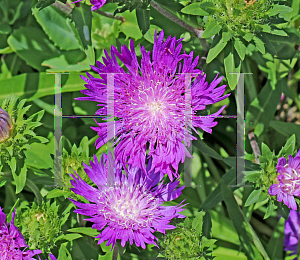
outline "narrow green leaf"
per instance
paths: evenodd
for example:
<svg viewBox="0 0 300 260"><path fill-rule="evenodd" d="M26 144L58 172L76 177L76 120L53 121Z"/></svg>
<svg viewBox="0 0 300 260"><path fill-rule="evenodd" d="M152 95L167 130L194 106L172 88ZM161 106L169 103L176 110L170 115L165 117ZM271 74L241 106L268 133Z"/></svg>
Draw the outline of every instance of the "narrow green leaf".
<svg viewBox="0 0 300 260"><path fill-rule="evenodd" d="M241 59L242 60L244 60L246 52L246 47L244 43L238 38L234 38L234 46L237 52Z"/></svg>
<svg viewBox="0 0 300 260"><path fill-rule="evenodd" d="M268 81L258 96L250 105L246 114L246 133L252 129L256 130L255 133L259 137L267 128L277 109L278 102L280 101L281 94L282 92L281 85L277 84L275 90L271 86L270 81ZM261 128L256 129L259 125Z"/></svg>
<svg viewBox="0 0 300 260"><path fill-rule="evenodd" d="M203 16L208 16L209 14L209 13L205 11L201 8L199 3L194 3L192 4L191 4L185 7L181 10L182 13L194 15Z"/></svg>
<svg viewBox="0 0 300 260"><path fill-rule="evenodd" d="M221 27L216 21L212 20L212 21L208 23L207 27L206 27L202 36L202 38L209 38L213 36L214 35L218 34L222 28Z"/></svg>
<svg viewBox="0 0 300 260"><path fill-rule="evenodd" d="M192 143L194 146L202 152L208 155L209 156L219 160L223 160L223 158L211 148L205 144L201 138L199 138L201 137L197 138L197 140L193 140Z"/></svg>
<svg viewBox="0 0 300 260"><path fill-rule="evenodd" d="M150 10L140 9L136 9L136 13L138 25L140 29L141 30L143 35L150 29Z"/></svg>
<svg viewBox="0 0 300 260"><path fill-rule="evenodd" d="M280 218L277 224L273 234L266 248L268 254L272 260L279 260L283 259L283 248L284 234L285 220L282 218Z"/></svg>
<svg viewBox="0 0 300 260"><path fill-rule="evenodd" d="M224 50L224 64L225 68L226 76L229 86L232 90L236 88L238 82L240 70L241 70L241 61L238 54L237 53L232 42L233 41L229 41Z"/></svg>
<svg viewBox="0 0 300 260"><path fill-rule="evenodd" d="M256 36L254 36L253 39L255 43L256 48L263 54L265 54L265 47L264 43L261 39Z"/></svg>
<svg viewBox="0 0 300 260"><path fill-rule="evenodd" d="M91 34L92 22L92 13L90 10L90 6L81 3L79 7L74 8L72 11L72 21L74 24L79 36L79 43L86 54L91 63L94 64L95 62L95 54L94 50L92 46Z"/></svg>
<svg viewBox="0 0 300 260"><path fill-rule="evenodd" d="M222 35L217 34L214 38L213 41L212 45L209 51L207 58L207 63L210 63L213 59L217 57L220 52L224 49L227 44L227 43L231 38L233 36L231 32L223 32Z"/></svg>
<svg viewBox="0 0 300 260"><path fill-rule="evenodd" d="M266 193L265 193L260 190L254 190L249 196L245 203L245 207L247 207L255 203L260 202L261 202L267 199L267 197Z"/></svg>
<svg viewBox="0 0 300 260"><path fill-rule="evenodd" d="M91 227L81 227L77 228L74 228L66 230L69 232L75 233L79 233L87 235L93 237L95 237L100 234L99 233L96 229L92 229Z"/></svg>
<svg viewBox="0 0 300 260"><path fill-rule="evenodd" d="M222 192L227 209L228 213L239 236L241 243L246 255L250 259L257 259L255 260L262 259L266 259L270 260L270 259L260 241L238 205L234 197L232 192L223 180L221 182Z"/></svg>

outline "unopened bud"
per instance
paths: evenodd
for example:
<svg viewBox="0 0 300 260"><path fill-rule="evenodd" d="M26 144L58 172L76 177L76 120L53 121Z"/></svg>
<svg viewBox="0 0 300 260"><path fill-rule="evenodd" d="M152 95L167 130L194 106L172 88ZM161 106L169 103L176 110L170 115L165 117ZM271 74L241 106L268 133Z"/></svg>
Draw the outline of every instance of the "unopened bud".
<svg viewBox="0 0 300 260"><path fill-rule="evenodd" d="M9 138L11 134L13 127L11 118L9 114L4 110L0 107L0 143L3 142Z"/></svg>

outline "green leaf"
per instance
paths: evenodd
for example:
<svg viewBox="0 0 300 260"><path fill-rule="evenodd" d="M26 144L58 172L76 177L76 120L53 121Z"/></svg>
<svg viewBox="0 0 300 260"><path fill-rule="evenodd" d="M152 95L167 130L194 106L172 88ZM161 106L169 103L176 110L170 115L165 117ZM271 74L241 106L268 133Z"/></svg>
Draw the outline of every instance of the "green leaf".
<svg viewBox="0 0 300 260"><path fill-rule="evenodd" d="M94 50L92 46L91 34L92 22L92 13L90 10L90 6L81 3L79 7L73 8L72 13L72 20L75 25L74 28L76 28L77 32L79 36L79 45L80 43L82 49L85 51L86 55L92 64L96 63L95 62L95 54Z"/></svg>
<svg viewBox="0 0 300 260"><path fill-rule="evenodd" d="M243 37L245 40L249 42L253 39L254 35L251 33L246 33Z"/></svg>
<svg viewBox="0 0 300 260"><path fill-rule="evenodd" d="M285 14L293 11L293 9L287 6L283 5L275 4L273 7L268 10L265 14L271 17L272 16L274 16L278 14Z"/></svg>
<svg viewBox="0 0 300 260"><path fill-rule="evenodd" d="M69 253L68 249L67 249L65 244L61 244L59 251L59 255L57 260L72 260L71 254Z"/></svg>
<svg viewBox="0 0 300 260"><path fill-rule="evenodd" d="M287 138L293 134L295 134L298 143L299 142L300 144L300 125L296 125L295 123L284 122L278 121L271 121L270 123L270 127L271 127L277 131L278 132L287 137Z"/></svg>
<svg viewBox="0 0 300 260"><path fill-rule="evenodd" d="M66 230L69 232L75 233L79 233L84 234L88 236L95 237L100 234L99 233L96 229L94 229L90 228L92 227L81 227L77 228L74 228Z"/></svg>
<svg viewBox="0 0 300 260"><path fill-rule="evenodd" d="M208 155L209 156L219 160L223 160L223 158L211 148L205 144L201 138L199 138L201 137L197 138L197 140L193 140L192 143L194 146L202 152Z"/></svg>
<svg viewBox="0 0 300 260"><path fill-rule="evenodd" d="M265 44L266 52L271 53L269 54L276 55L277 53L277 52L272 43L269 39L267 34L266 33L262 33L259 35L262 40Z"/></svg>
<svg viewBox="0 0 300 260"><path fill-rule="evenodd" d="M136 14L138 25L140 29L141 30L143 35L150 29L150 10L140 9L136 9Z"/></svg>
<svg viewBox="0 0 300 260"><path fill-rule="evenodd" d="M17 168L16 173L12 172L14 180L15 180L16 184L16 194L20 193L23 189L25 186L27 174L27 167L25 162L24 164L18 167Z"/></svg>
<svg viewBox="0 0 300 260"><path fill-rule="evenodd" d="M136 16L136 10L135 10L131 12L127 11L126 11L121 15L125 18L125 22L120 25L120 32L122 32L125 34L126 38L126 41L128 38L132 38L136 40L140 39L143 36L138 26L138 24Z"/></svg>
<svg viewBox="0 0 300 260"><path fill-rule="evenodd" d="M200 4L200 7L206 12L211 15L215 14L218 10L218 9L214 3L212 2L204 2Z"/></svg>
<svg viewBox="0 0 300 260"><path fill-rule="evenodd" d="M27 64L31 66L40 71L44 71L46 69L40 64L45 60L57 56L61 53L49 40L47 36L43 31L36 27L26 26L19 29L14 30L12 34L9 37L7 41L10 47L23 59L27 62Z"/></svg>
<svg viewBox="0 0 300 260"><path fill-rule="evenodd" d="M54 189L50 191L47 195L47 199L55 198L57 197L64 196L66 192L63 190L58 189Z"/></svg>
<svg viewBox="0 0 300 260"><path fill-rule="evenodd" d="M261 202L267 199L267 197L266 193L265 193L260 190L254 190L249 196L245 203L246 208L247 207L255 203L260 202Z"/></svg>
<svg viewBox="0 0 300 260"><path fill-rule="evenodd" d="M273 159L273 154L269 148L266 144L262 143L262 156L266 157L267 160L270 161Z"/></svg>
<svg viewBox="0 0 300 260"><path fill-rule="evenodd" d="M280 218L278 222L271 238L266 248L268 254L272 260L279 260L283 259L283 248L284 236L285 220L282 218Z"/></svg>
<svg viewBox="0 0 300 260"><path fill-rule="evenodd" d="M277 209L277 206L275 206L274 202L271 200L267 208L266 212L264 216L264 219L266 219L271 216L271 214L275 211L273 210Z"/></svg>
<svg viewBox="0 0 300 260"><path fill-rule="evenodd" d="M218 55L224 48L227 44L227 43L231 38L233 36L231 32L223 32L222 35L219 35L219 34L214 37L213 42L208 54L207 59L207 63L210 63L214 58L218 56Z"/></svg>
<svg viewBox="0 0 300 260"><path fill-rule="evenodd" d="M192 224L192 228L195 229L197 234L200 235L202 234L203 220L204 214L203 210L202 212L198 212L196 216L193 220Z"/></svg>
<svg viewBox="0 0 300 260"><path fill-rule="evenodd" d="M238 82L239 76L237 73L240 73L241 67L241 61L238 54L237 53L231 40L227 45L224 50L224 64L225 68L226 76L229 86L232 90L236 88Z"/></svg>
<svg viewBox="0 0 300 260"><path fill-rule="evenodd" d="M41 10L54 3L56 1L54 0L42 0L38 2L37 2L35 6L32 9L32 13L33 15Z"/></svg>
<svg viewBox="0 0 300 260"><path fill-rule="evenodd" d="M192 4L191 4L185 7L181 10L182 13L194 15L203 16L208 16L209 14L209 13L205 11L201 8L199 3L194 3Z"/></svg>
<svg viewBox="0 0 300 260"><path fill-rule="evenodd" d="M234 197L232 192L223 180L221 182L222 192L227 209L227 211L239 236L241 243L246 255L247 255L248 259L262 259L266 259L270 260L270 259L260 241L253 229L245 217L243 213L237 203Z"/></svg>
<svg viewBox="0 0 300 260"><path fill-rule="evenodd" d="M209 38L213 36L214 35L218 34L222 28L221 27L215 20L213 20L207 24L207 27L206 27L202 36L202 38Z"/></svg>
<svg viewBox="0 0 300 260"><path fill-rule="evenodd" d="M31 146L32 149L25 151L25 154L27 159L26 161L28 166L40 169L45 169L52 168L53 166L53 159L52 159L50 154L54 152L47 145L40 143L32 143Z"/></svg>
<svg viewBox="0 0 300 260"><path fill-rule="evenodd" d="M289 216L290 212L290 209L282 202L275 201L275 204L278 208L278 212L283 218L287 220Z"/></svg>
<svg viewBox="0 0 300 260"><path fill-rule="evenodd" d="M199 211L203 210L205 211L210 209L216 206L221 202L223 201L222 191L221 188L221 184L219 183L217 187L208 195L206 199L201 206L199 210ZM237 180L236 179L236 169L231 168L227 173L222 176L222 180L229 185L236 185ZM239 187L233 187L232 189L234 190L238 188Z"/></svg>
<svg viewBox="0 0 300 260"><path fill-rule="evenodd" d="M238 38L234 38L234 46L238 54L242 61L243 60L244 60L246 52L246 48L247 48L243 42Z"/></svg>
<svg viewBox="0 0 300 260"><path fill-rule="evenodd" d="M248 133L251 129L255 129L254 133L259 137L267 128L275 113L277 109L278 102L280 101L281 94L282 92L281 85L277 84L275 90L271 86L270 81L268 81L264 87L257 97L253 101L250 105L246 114L246 123L245 128ZM259 126L258 130L256 128Z"/></svg>
<svg viewBox="0 0 300 260"><path fill-rule="evenodd" d="M208 211L206 211L204 217L203 222L202 235L206 237L207 238L211 238L212 228L212 222L210 214Z"/></svg>
<svg viewBox="0 0 300 260"><path fill-rule="evenodd" d="M272 29L270 33L274 35L283 36L288 36L288 35L285 31L281 30L273 29L273 31Z"/></svg>
<svg viewBox="0 0 300 260"><path fill-rule="evenodd" d="M72 25L69 18L64 17L61 12L59 12L54 6L50 6L34 14L36 19L43 29L44 31L55 44L60 48L64 50L72 50L80 48L78 41L71 28Z"/></svg>
<svg viewBox="0 0 300 260"><path fill-rule="evenodd" d="M253 39L255 43L256 48L263 54L265 54L265 47L264 43L261 39L256 36L254 36Z"/></svg>

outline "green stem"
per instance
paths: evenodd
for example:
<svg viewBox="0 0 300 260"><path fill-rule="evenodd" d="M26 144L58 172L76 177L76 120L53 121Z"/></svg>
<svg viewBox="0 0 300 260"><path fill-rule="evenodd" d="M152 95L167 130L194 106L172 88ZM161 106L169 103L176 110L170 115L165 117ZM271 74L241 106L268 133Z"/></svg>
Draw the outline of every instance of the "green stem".
<svg viewBox="0 0 300 260"><path fill-rule="evenodd" d="M162 7L156 2L155 1L151 1L150 5L160 13L172 21L176 23L182 27L193 33L197 38L201 39L202 35L204 31L202 30L197 29L183 21L177 17L166 10Z"/></svg>
<svg viewBox="0 0 300 260"><path fill-rule="evenodd" d="M40 205L41 204L43 199L42 200L42 196L39 189L38 188L31 180L27 179L26 182L26 184L25 185L32 190L32 191L35 195L37 199L38 205Z"/></svg>
<svg viewBox="0 0 300 260"><path fill-rule="evenodd" d="M117 260L118 259L119 249L117 244L117 242L114 246L112 260Z"/></svg>

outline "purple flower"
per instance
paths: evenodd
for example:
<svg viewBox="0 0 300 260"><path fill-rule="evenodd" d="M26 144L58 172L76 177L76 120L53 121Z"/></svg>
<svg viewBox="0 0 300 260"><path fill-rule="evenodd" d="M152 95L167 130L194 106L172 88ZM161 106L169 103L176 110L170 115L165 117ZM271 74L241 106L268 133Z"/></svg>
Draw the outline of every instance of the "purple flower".
<svg viewBox="0 0 300 260"><path fill-rule="evenodd" d="M48 260L57 260L53 254L49 253L49 257L50 259Z"/></svg>
<svg viewBox="0 0 300 260"><path fill-rule="evenodd" d="M42 253L42 250L27 250L28 246L25 241L22 234L19 230L14 224L15 210L12 215L12 220L9 227L5 221L7 216L3 212L0 206L0 259L11 260L35 260L34 256Z"/></svg>
<svg viewBox="0 0 300 260"><path fill-rule="evenodd" d="M194 128L198 127L211 134L213 127L218 124L214 120L216 116L220 114L225 107L224 105L218 112L209 116L197 116L196 112L205 109L207 105L211 105L228 97L229 95L222 96L227 85L217 87L223 77L217 77L209 84L205 81L206 77L203 72L195 68L198 63L199 57L193 58L193 51L189 55L180 53L182 49L181 39L177 40L170 36L164 41L164 33L162 30L159 36L155 35L153 52L147 52L144 47L140 47L142 56L140 64L136 55L133 41L130 42L130 51L124 44L121 48L121 53L118 52L115 46L111 46L111 56L104 50L106 56L103 60L103 64L97 61L97 66L90 67L99 74L101 78L95 78L87 72L88 78L81 76L83 80L87 82L86 86L87 90L80 91L89 97L79 97L77 100L97 101L101 107L95 114L106 117L113 108L117 121L108 123L107 122L97 123L99 127L91 127L98 132L99 137L96 142L97 149L115 136L117 136L115 152L116 160L122 163L124 168L127 163L133 166L137 166L145 172L145 159L152 157L152 167L156 173L160 171L168 174L172 181L174 175L178 178L178 164L184 161L185 156L192 157L184 145L189 146L194 137L188 127ZM114 91L108 80L108 73L114 73ZM114 97L111 106L107 100L108 90L113 93ZM127 69L127 73L117 62L117 56ZM192 84L188 83L188 75L192 76Z"/></svg>
<svg viewBox="0 0 300 260"><path fill-rule="evenodd" d="M106 166L114 166L114 160L110 152L107 157L105 153L101 156L101 163L99 163L97 158L94 154L94 163L90 161L91 167L83 163L85 167L85 171L89 177L97 186L97 188L90 186L85 182L75 173L77 177L71 175L74 180L71 180L72 187L71 190L75 193L84 197L90 204L80 202L70 199L78 208L73 212L92 217L84 220L93 222L92 228L103 231L95 238L99 238L98 245L107 240L107 246L116 244L116 240L120 240L123 247L128 240L132 246L134 240L136 245L145 249L146 243L156 245L155 240L158 240L153 234L156 230L164 234L166 229L172 229L176 227L168 223L174 218L185 218L179 212L184 211L182 203L175 206L162 206L162 203L173 200L179 197L181 193L182 187L175 189L180 182L177 180L164 185L161 181L162 175L159 174L152 175L152 180L141 173L141 169L129 167L127 174L122 174L122 167L116 167L115 178L115 186L107 186L107 173ZM151 159L147 169L148 171L151 166ZM102 163L104 158L106 163Z"/></svg>
<svg viewBox="0 0 300 260"><path fill-rule="evenodd" d="M296 210L291 210L290 213L289 218L286 220L285 225L285 232L284 243L285 251L292 251L291 255L293 255L297 254L297 252L300 236L300 212L294 211ZM297 260L297 257L295 257L294 260Z"/></svg>
<svg viewBox="0 0 300 260"><path fill-rule="evenodd" d="M93 6L92 5L91 11L93 11L101 8L106 2L106 0L90 0L90 2ZM81 2L83 0L80 0L72 2L73 3Z"/></svg>
<svg viewBox="0 0 300 260"><path fill-rule="evenodd" d="M13 128L13 127L10 115L4 110L0 107L0 143L6 140L10 137L11 132Z"/></svg>
<svg viewBox="0 0 300 260"><path fill-rule="evenodd" d="M277 177L278 183L270 186L269 190L269 194L273 196L277 195L277 201L282 202L290 208L296 210L297 210L297 205L294 196L300 196L300 149L294 158L289 154L289 161L287 165L287 160L283 157L279 158L278 163L276 167L279 174Z"/></svg>

